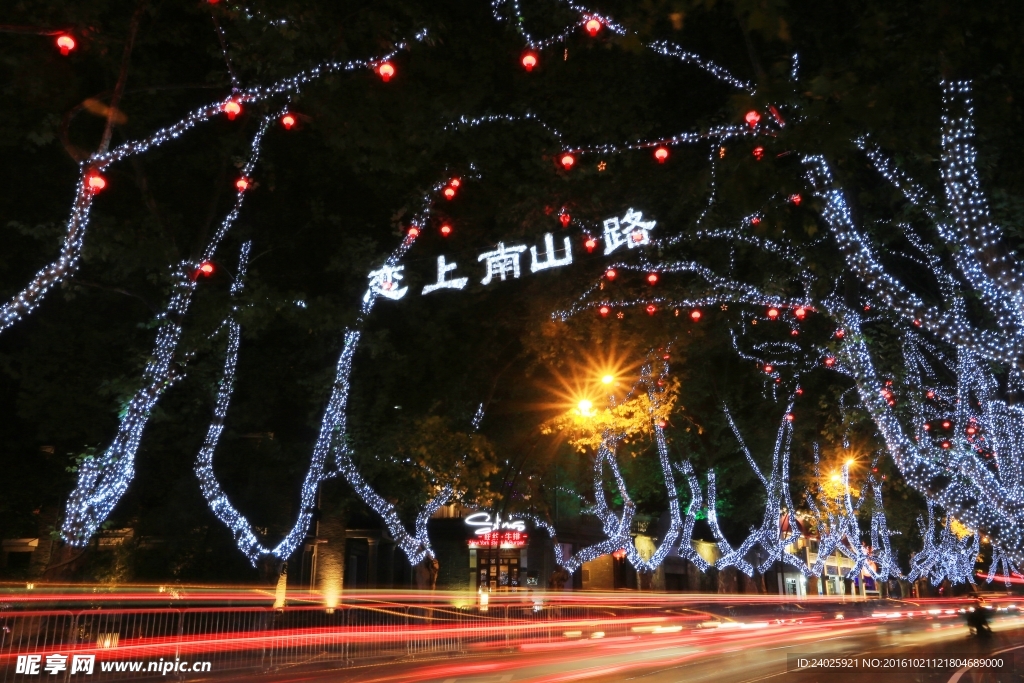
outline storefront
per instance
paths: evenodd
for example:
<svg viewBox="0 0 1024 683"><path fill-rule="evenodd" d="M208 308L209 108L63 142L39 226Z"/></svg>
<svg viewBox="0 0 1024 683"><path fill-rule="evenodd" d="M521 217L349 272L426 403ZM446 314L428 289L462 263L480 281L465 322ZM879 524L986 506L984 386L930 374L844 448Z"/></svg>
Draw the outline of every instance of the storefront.
<svg viewBox="0 0 1024 683"><path fill-rule="evenodd" d="M477 513L466 517L465 524L475 530L468 540L469 554L470 588L474 590L483 589L491 592L512 591L538 586L538 575L527 568L527 551L528 535L525 531L525 523L520 520L503 521L498 514L492 519L489 513Z"/></svg>

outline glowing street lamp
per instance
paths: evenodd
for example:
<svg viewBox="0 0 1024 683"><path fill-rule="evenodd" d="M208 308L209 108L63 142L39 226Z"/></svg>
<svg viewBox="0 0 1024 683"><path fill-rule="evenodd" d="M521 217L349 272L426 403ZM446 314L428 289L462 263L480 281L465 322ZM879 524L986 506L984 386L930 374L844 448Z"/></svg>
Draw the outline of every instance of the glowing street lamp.
<svg viewBox="0 0 1024 683"><path fill-rule="evenodd" d="M585 417L589 417L594 414L593 409L593 402L587 399L581 399L578 404L578 410L581 415Z"/></svg>
<svg viewBox="0 0 1024 683"><path fill-rule="evenodd" d="M614 376L610 374L607 374L603 376L601 380L603 384L608 385L613 383L615 378L614 377Z"/></svg>

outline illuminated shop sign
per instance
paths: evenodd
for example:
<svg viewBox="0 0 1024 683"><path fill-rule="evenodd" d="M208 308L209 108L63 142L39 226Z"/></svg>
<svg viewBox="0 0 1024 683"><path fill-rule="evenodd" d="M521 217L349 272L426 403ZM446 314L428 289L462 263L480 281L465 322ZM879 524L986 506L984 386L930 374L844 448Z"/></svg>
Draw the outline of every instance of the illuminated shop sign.
<svg viewBox="0 0 1024 683"><path fill-rule="evenodd" d="M498 512L493 517L487 512L479 512L468 516L464 521L467 525L475 528L475 536L469 540L469 548L522 548L526 546L527 538L525 531L525 522L521 520L503 520Z"/></svg>
<svg viewBox="0 0 1024 683"><path fill-rule="evenodd" d="M499 548L503 549L514 548L522 548L526 547L528 535L525 533L517 531L492 531L472 537L468 543L469 548Z"/></svg>

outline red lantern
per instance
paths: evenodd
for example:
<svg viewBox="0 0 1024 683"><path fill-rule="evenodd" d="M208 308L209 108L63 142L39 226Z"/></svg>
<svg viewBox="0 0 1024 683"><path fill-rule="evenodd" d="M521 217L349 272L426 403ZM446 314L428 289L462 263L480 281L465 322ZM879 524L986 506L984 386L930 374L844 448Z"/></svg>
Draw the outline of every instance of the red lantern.
<svg viewBox="0 0 1024 683"><path fill-rule="evenodd" d="M452 178L449 183L450 187L456 188L460 187L462 181L458 178Z"/></svg>
<svg viewBox="0 0 1024 683"><path fill-rule="evenodd" d="M773 307L768 310L767 314L770 319L773 320L777 319L779 317L780 313L778 309Z"/></svg>
<svg viewBox="0 0 1024 683"><path fill-rule="evenodd" d="M440 227L440 231L442 236L446 237L452 232L452 228L449 224L445 223Z"/></svg>
<svg viewBox="0 0 1024 683"><path fill-rule="evenodd" d="M933 399L935 395L934 391L929 390L926 394L926 397L929 399Z"/></svg>
<svg viewBox="0 0 1024 683"><path fill-rule="evenodd" d="M242 109L240 104L234 100L230 100L222 105L222 109L230 120L234 120L238 114L240 114Z"/></svg>
<svg viewBox="0 0 1024 683"><path fill-rule="evenodd" d="M795 415L789 412L786 416L786 420L790 422L793 422L795 418Z"/></svg>
<svg viewBox="0 0 1024 683"><path fill-rule="evenodd" d="M527 52L522 56L521 61L522 65L528 72L532 72L533 68L538 64L538 58L536 54L532 52Z"/></svg>
<svg viewBox="0 0 1024 683"><path fill-rule="evenodd" d="M592 237L588 237L585 242L584 245L588 252L588 253L592 253L594 249L595 249L597 245L597 241Z"/></svg>
<svg viewBox="0 0 1024 683"><path fill-rule="evenodd" d="M71 50L76 47L76 41L70 36L66 34L62 34L57 38L56 43L62 55L67 56Z"/></svg>
<svg viewBox="0 0 1024 683"><path fill-rule="evenodd" d="M943 441L940 446L944 449L948 449L951 447L951 443L948 441Z"/></svg>
<svg viewBox="0 0 1024 683"><path fill-rule="evenodd" d="M289 113L284 115L281 119L281 123L287 131L294 127L297 121L294 115Z"/></svg>
<svg viewBox="0 0 1024 683"><path fill-rule="evenodd" d="M106 188L106 182L104 177L95 172L88 175L86 181L86 186L89 191L95 194Z"/></svg>
<svg viewBox="0 0 1024 683"><path fill-rule="evenodd" d="M215 268L211 261L203 261L199 266L197 270L197 274L209 277L214 273Z"/></svg>
<svg viewBox="0 0 1024 683"><path fill-rule="evenodd" d="M575 164L575 159L573 155L569 153L565 153L560 157L560 162L565 170L569 170Z"/></svg>
<svg viewBox="0 0 1024 683"><path fill-rule="evenodd" d="M803 394L803 389L801 388L797 388L795 392L798 396Z"/></svg>
<svg viewBox="0 0 1024 683"><path fill-rule="evenodd" d="M559 214L559 220L563 228L567 228L571 220L571 216L565 213Z"/></svg>
<svg viewBox="0 0 1024 683"><path fill-rule="evenodd" d="M977 431L976 427L972 425L967 427L966 432L968 435L972 435L973 436Z"/></svg>
<svg viewBox="0 0 1024 683"><path fill-rule="evenodd" d="M951 422L947 420L942 422L942 427L945 429L949 429L951 426Z"/></svg>
<svg viewBox="0 0 1024 683"><path fill-rule="evenodd" d="M691 319L695 322L697 322L702 318L702 313L699 309L694 309L690 314Z"/></svg>
<svg viewBox="0 0 1024 683"><path fill-rule="evenodd" d="M839 339L840 339L844 338L845 334L844 330L842 329L838 329L835 333L835 337Z"/></svg>
<svg viewBox="0 0 1024 683"><path fill-rule="evenodd" d="M799 206L802 202L802 198L800 194L792 194L789 198L790 203L791 203L795 206Z"/></svg>
<svg viewBox="0 0 1024 683"><path fill-rule="evenodd" d="M605 277L609 280L614 280L617 275L616 269L610 268L606 270Z"/></svg>
<svg viewBox="0 0 1024 683"><path fill-rule="evenodd" d="M658 282L659 276L655 273L651 273L647 276L647 280L650 285L654 285Z"/></svg>
<svg viewBox="0 0 1024 683"><path fill-rule="evenodd" d="M764 366L764 371L769 374L773 372L774 369L772 365L769 364Z"/></svg>
<svg viewBox="0 0 1024 683"><path fill-rule="evenodd" d="M598 310L599 314L603 317L607 317L611 311L610 307L606 305L602 305Z"/></svg>
<svg viewBox="0 0 1024 683"><path fill-rule="evenodd" d="M657 310L655 305L651 304L646 307L646 312L650 315L654 315L656 311Z"/></svg>
<svg viewBox="0 0 1024 683"><path fill-rule="evenodd" d="M930 431L931 429L931 425L927 423L926 422L923 426L923 429L926 431Z"/></svg>
<svg viewBox="0 0 1024 683"><path fill-rule="evenodd" d="M754 148L752 152L755 160L759 161L762 160L765 151L763 147L759 146Z"/></svg>
<svg viewBox="0 0 1024 683"><path fill-rule="evenodd" d="M416 238L420 232L418 226L412 226L408 229L407 233L410 238Z"/></svg>
<svg viewBox="0 0 1024 683"><path fill-rule="evenodd" d="M756 226L760 224L761 220L760 216L755 216L751 218L751 224Z"/></svg>
<svg viewBox="0 0 1024 683"><path fill-rule="evenodd" d="M601 29L602 25L601 21L595 18L590 18L585 24L585 29L591 37L595 37Z"/></svg>
<svg viewBox="0 0 1024 683"><path fill-rule="evenodd" d="M243 192L248 189L250 184L250 180L244 177L237 179L235 184L238 191Z"/></svg>
<svg viewBox="0 0 1024 683"><path fill-rule="evenodd" d="M913 322L913 324L917 327L921 327L922 323L923 322L919 319L915 319Z"/></svg>
<svg viewBox="0 0 1024 683"><path fill-rule="evenodd" d="M378 66L377 71L382 80L386 83L395 75L395 67L389 62L384 62Z"/></svg>
<svg viewBox="0 0 1024 683"><path fill-rule="evenodd" d="M449 200L453 199L456 193L455 189L449 186L444 189L443 193L445 197Z"/></svg>
<svg viewBox="0 0 1024 683"><path fill-rule="evenodd" d="M751 128L755 128L760 120L762 116L756 110L752 110L747 112L745 116L745 120Z"/></svg>
<svg viewBox="0 0 1024 683"><path fill-rule="evenodd" d="M669 155L669 151L666 147L662 146L656 149L654 153L655 159L660 163L664 163L667 159Z"/></svg>
<svg viewBox="0 0 1024 683"><path fill-rule="evenodd" d="M799 307L794 310L794 314L799 320L803 320L806 315L806 309L803 307Z"/></svg>
<svg viewBox="0 0 1024 683"><path fill-rule="evenodd" d="M663 419L662 419L657 422L659 428L664 429L667 425L667 421Z"/></svg>
<svg viewBox="0 0 1024 683"><path fill-rule="evenodd" d="M799 331L795 329L794 329L792 330L791 331L791 336L797 336L799 335Z"/></svg>
<svg viewBox="0 0 1024 683"><path fill-rule="evenodd" d="M835 358L833 357L827 357L824 361L825 366L830 368L834 366L835 362Z"/></svg>

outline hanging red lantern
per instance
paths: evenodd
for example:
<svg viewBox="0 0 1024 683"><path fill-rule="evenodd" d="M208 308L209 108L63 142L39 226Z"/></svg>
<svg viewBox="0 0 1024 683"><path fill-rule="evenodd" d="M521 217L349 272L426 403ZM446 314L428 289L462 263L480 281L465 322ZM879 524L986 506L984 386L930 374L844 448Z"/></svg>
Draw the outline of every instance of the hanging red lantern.
<svg viewBox="0 0 1024 683"><path fill-rule="evenodd" d="M448 200L452 200L456 194L456 190L449 186L444 189L443 194Z"/></svg>
<svg viewBox="0 0 1024 683"><path fill-rule="evenodd" d="M560 158L560 162L565 170L569 170L574 165L575 161L575 157L570 153L564 153Z"/></svg>
<svg viewBox="0 0 1024 683"><path fill-rule="evenodd" d="M445 223L440 228L440 232L442 236L447 237L452 232L452 228L449 224Z"/></svg>
<svg viewBox="0 0 1024 683"><path fill-rule="evenodd" d="M772 307L768 310L767 314L770 319L773 320L777 319L779 317L780 313L779 309L775 308L776 307Z"/></svg>
<svg viewBox="0 0 1024 683"><path fill-rule="evenodd" d="M657 273L651 273L647 276L647 280L650 285L655 285L658 281L659 277Z"/></svg>
<svg viewBox="0 0 1024 683"><path fill-rule="evenodd" d="M747 123L751 128L755 128L760 120L762 116L755 110L751 110L746 113L744 118Z"/></svg>
<svg viewBox="0 0 1024 683"><path fill-rule="evenodd" d="M248 189L251 181L243 176L236 181L235 185L238 191L243 192Z"/></svg>
<svg viewBox="0 0 1024 683"><path fill-rule="evenodd" d="M803 320L806 315L806 309L803 307L799 307L794 310L794 314L799 320Z"/></svg>
<svg viewBox="0 0 1024 683"><path fill-rule="evenodd" d="M63 34L57 37L56 43L61 53L61 55L66 56L76 47L76 41L69 35Z"/></svg>
<svg viewBox="0 0 1024 683"><path fill-rule="evenodd" d="M449 183L450 187L456 188L460 187L461 183L460 179L456 177L457 178L452 178Z"/></svg>
<svg viewBox="0 0 1024 683"><path fill-rule="evenodd" d="M926 397L929 399L933 399L935 395L934 391L929 390L926 394Z"/></svg>
<svg viewBox="0 0 1024 683"><path fill-rule="evenodd" d="M755 216L751 218L751 224L756 226L760 224L761 220L760 216Z"/></svg>
<svg viewBox="0 0 1024 683"><path fill-rule="evenodd" d="M523 54L521 61L522 65L528 72L532 72L533 68L538 64L538 59L537 55L533 52L527 52Z"/></svg>
<svg viewBox="0 0 1024 683"><path fill-rule="evenodd" d="M786 416L786 420L789 422L793 422L795 419L795 415L792 413L788 413Z"/></svg>
<svg viewBox="0 0 1024 683"><path fill-rule="evenodd" d="M801 388L797 388L795 392L798 396L803 394L803 389Z"/></svg>
<svg viewBox="0 0 1024 683"><path fill-rule="evenodd" d="M929 423L925 423L923 426L924 431L929 431L931 430L931 426Z"/></svg>
<svg viewBox="0 0 1024 683"><path fill-rule="evenodd" d="M802 198L800 194L793 194L789 196L789 202L795 206L799 206L802 202Z"/></svg>
<svg viewBox="0 0 1024 683"><path fill-rule="evenodd" d="M942 425L943 429L949 429L951 426L951 422L947 420L942 422Z"/></svg>
<svg viewBox="0 0 1024 683"><path fill-rule="evenodd" d="M589 254L593 252L597 245L597 241L594 237L589 237L585 240L584 245Z"/></svg>
<svg viewBox="0 0 1024 683"><path fill-rule="evenodd" d="M654 315L656 311L657 310L655 305L651 304L646 307L646 312L650 315Z"/></svg>
<svg viewBox="0 0 1024 683"><path fill-rule="evenodd" d="M659 429L664 429L667 425L667 421L663 419L662 419L657 422Z"/></svg>
<svg viewBox="0 0 1024 683"><path fill-rule="evenodd" d="M669 151L665 146L660 146L655 150L654 155L655 159L660 163L664 163L667 159L669 155Z"/></svg>
<svg viewBox="0 0 1024 683"><path fill-rule="evenodd" d="M567 228L571 221L571 217L568 213L563 213L559 215L559 220L563 228Z"/></svg>
<svg viewBox="0 0 1024 683"><path fill-rule="evenodd" d="M408 229L407 233L410 238L416 238L420 232L418 226L412 226Z"/></svg>
<svg viewBox="0 0 1024 683"><path fill-rule="evenodd" d="M796 329L792 329L791 332L791 336L797 336L799 335L799 331Z"/></svg>
<svg viewBox="0 0 1024 683"><path fill-rule="evenodd" d="M585 24L585 29L591 37L595 37L598 33L602 27L602 22L596 18L590 18Z"/></svg>
<svg viewBox="0 0 1024 683"><path fill-rule="evenodd" d="M772 365L769 364L764 366L764 371L768 374L772 373L774 369Z"/></svg>
<svg viewBox="0 0 1024 683"><path fill-rule="evenodd" d="M947 441L943 441L940 446L944 449L948 449L951 448L951 442Z"/></svg>
<svg viewBox="0 0 1024 683"><path fill-rule="evenodd" d="M286 130L290 130L297 122L295 116L287 112L281 119L281 123Z"/></svg>
<svg viewBox="0 0 1024 683"><path fill-rule="evenodd" d="M834 366L835 362L836 362L834 357L827 357L824 361L825 366L830 368Z"/></svg>
<svg viewBox="0 0 1024 683"><path fill-rule="evenodd" d="M752 152L755 160L759 161L762 160L765 151L763 147L759 146L754 148Z"/></svg>
<svg viewBox="0 0 1024 683"><path fill-rule="evenodd" d="M610 268L606 270L605 277L609 280L614 280L618 274L614 268Z"/></svg>
<svg viewBox="0 0 1024 683"><path fill-rule="evenodd" d="M972 425L971 425L967 427L966 432L969 435L973 436L977 431L976 427Z"/></svg>
<svg viewBox="0 0 1024 683"><path fill-rule="evenodd" d="M197 275L200 275L209 277L214 273L215 269L214 265L209 261L203 261L199 266L197 270Z"/></svg>
<svg viewBox="0 0 1024 683"><path fill-rule="evenodd" d="M702 316L702 312L698 309L694 309L690 314L691 319L695 322L698 322Z"/></svg>
<svg viewBox="0 0 1024 683"><path fill-rule="evenodd" d="M919 327L921 327L922 323L923 322L919 319L915 319L913 322L914 326Z"/></svg>
<svg viewBox="0 0 1024 683"><path fill-rule="evenodd" d="M389 62L384 62L377 67L377 72L381 79L386 83L393 77L396 71L393 65Z"/></svg>
<svg viewBox="0 0 1024 683"><path fill-rule="evenodd" d="M838 329L835 333L835 337L839 339L840 339L844 338L845 334L844 330L842 329Z"/></svg>
<svg viewBox="0 0 1024 683"><path fill-rule="evenodd" d="M238 114L240 114L242 109L240 103L234 100L229 100L223 104L222 109L230 120L234 120Z"/></svg>
<svg viewBox="0 0 1024 683"><path fill-rule="evenodd" d="M86 181L86 186L89 191L95 194L103 190L107 185L105 178L101 175L95 172L88 174Z"/></svg>
<svg viewBox="0 0 1024 683"><path fill-rule="evenodd" d="M598 310L599 314L603 317L607 317L611 311L610 307L606 305L601 305Z"/></svg>

